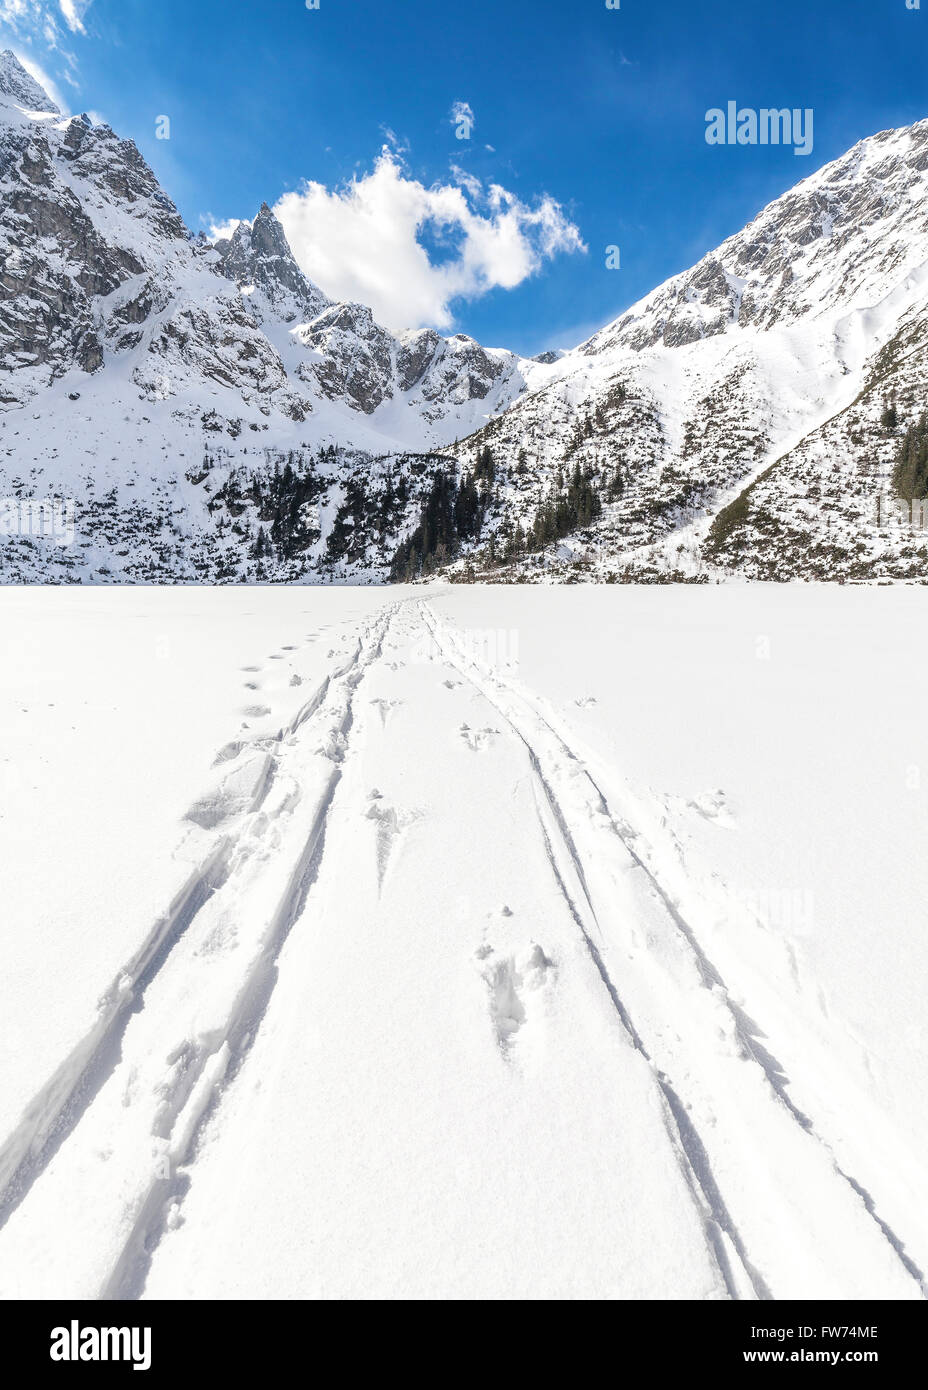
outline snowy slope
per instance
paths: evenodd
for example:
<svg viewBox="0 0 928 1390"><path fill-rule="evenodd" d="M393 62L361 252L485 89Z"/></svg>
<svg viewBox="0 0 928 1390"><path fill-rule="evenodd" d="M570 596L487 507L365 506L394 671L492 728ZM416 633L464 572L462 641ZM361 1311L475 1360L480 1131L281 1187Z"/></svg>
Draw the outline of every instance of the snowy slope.
<svg viewBox="0 0 928 1390"><path fill-rule="evenodd" d="M469 443L475 451L488 442L506 468L510 520L526 524L559 469L580 465L602 482L619 476L624 487L593 530L566 544L559 563L591 556L590 578L630 569L638 579L673 568L689 575L724 566L772 576L839 577L852 569L834 554L829 512L808 507L810 483L833 495L856 542L859 499L865 516L875 515L877 495L889 496L893 457L904 429L923 409L925 381L918 357L907 354L906 411L895 436L837 437L815 452L799 488L789 467L777 468L770 483L781 519L792 523L790 545L768 528L728 550L702 546L715 514L751 481L869 393L867 416L876 417L896 383L886 378L885 352L903 334L914 346L928 299L928 125L928 121L872 137L804 181L688 272L673 278L583 345L559 358L556 381L522 399ZM860 548L871 563L860 568L862 578L895 572L925 574L925 556L911 568L895 562L908 539L889 533ZM528 482L517 476L515 463L524 450ZM533 565L521 564L519 574L530 578Z"/></svg>

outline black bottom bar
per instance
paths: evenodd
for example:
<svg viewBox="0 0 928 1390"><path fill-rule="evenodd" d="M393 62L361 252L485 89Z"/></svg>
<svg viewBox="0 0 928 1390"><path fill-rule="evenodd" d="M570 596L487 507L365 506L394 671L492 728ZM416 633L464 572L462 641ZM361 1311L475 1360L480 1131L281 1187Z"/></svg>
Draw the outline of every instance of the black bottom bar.
<svg viewBox="0 0 928 1390"><path fill-rule="evenodd" d="M534 1363L550 1375L563 1365L575 1379L590 1373L587 1357L604 1358L615 1376L634 1364L656 1377L681 1373L689 1377L739 1370L749 1377L760 1370L902 1371L918 1365L928 1322L926 1303L617 1303L581 1305L575 1303L500 1305L501 1321L493 1310L474 1315L474 1304L460 1305L433 1302L406 1328L403 1303L290 1303L7 1303L0 1308L1 1370L67 1377L84 1372L97 1376L141 1372L150 1377L197 1374L263 1377L292 1370L314 1376L334 1356L351 1380L364 1373L366 1360L379 1378L391 1372L441 1382L448 1373L523 1379ZM505 1347L509 1370L497 1357Z"/></svg>

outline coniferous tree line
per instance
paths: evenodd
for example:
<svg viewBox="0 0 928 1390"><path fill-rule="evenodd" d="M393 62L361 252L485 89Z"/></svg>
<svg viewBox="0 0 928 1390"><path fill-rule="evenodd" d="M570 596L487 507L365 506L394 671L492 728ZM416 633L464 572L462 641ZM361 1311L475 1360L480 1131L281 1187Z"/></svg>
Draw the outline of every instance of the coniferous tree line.
<svg viewBox="0 0 928 1390"><path fill-rule="evenodd" d="M472 469L457 475L456 466L443 455L411 455L395 458L384 471L354 472L341 481L342 497L326 542L325 561L331 564L363 557L371 547L388 547L408 516L410 504L433 472L414 533L396 550L391 566L392 581L408 581L433 572L457 559L466 543L480 542L490 512L497 507L499 469L489 444L479 449ZM261 574L267 565L299 561L320 541L318 504L332 494L332 465L339 463L339 451L332 445L313 456L306 451L266 451L263 469L233 468L206 504L215 515L220 540L230 531L241 537ZM592 524L602 513L603 499L614 501L625 488L624 468L598 479L591 465L576 463L569 475L559 470L550 496L539 507L527 531L518 523L504 527L491 541L483 557L491 566L526 553L537 553L553 543ZM201 466L204 479L223 461L207 453Z"/></svg>
<svg viewBox="0 0 928 1390"><path fill-rule="evenodd" d="M917 421L908 427L901 441L893 474L893 485L897 495L907 501L928 497L928 412L923 412Z"/></svg>
<svg viewBox="0 0 928 1390"><path fill-rule="evenodd" d="M579 461L574 467L569 483L565 484L564 476L559 470L553 493L539 509L527 536L526 547L529 551L538 551L578 530L586 528L601 515L603 505L589 466L581 470Z"/></svg>
<svg viewBox="0 0 928 1390"><path fill-rule="evenodd" d="M465 471L459 482L452 473L441 471L434 479L415 531L397 550L390 570L393 582L408 582L436 571L459 556L464 542L480 540L487 515L494 501L493 486L498 472L489 446L479 452L473 474ZM560 469L550 496L540 506L526 531L520 522L500 528L499 534L491 534L479 559L491 568L524 555L540 552L553 543L591 525L602 513L604 503L591 466L576 463L568 479ZM617 467L614 477L606 479L606 496L611 502L622 495L625 484L623 470Z"/></svg>
<svg viewBox="0 0 928 1390"><path fill-rule="evenodd" d="M264 572L265 562L280 563L301 559L320 539L318 505L329 497L334 481L333 470L342 457L336 446L330 444L313 455L300 450L287 452L265 451L264 467L253 470L234 468L209 499L207 506L217 518L217 534L224 536L227 526L249 544L248 557L258 562L259 574ZM343 482L343 496L327 540L325 558L331 564L373 543L384 543L388 536L398 531L407 513L411 491L409 475L426 469L427 464L420 459L403 457L396 472L392 467L379 474L356 473ZM206 453L201 470L190 481L202 482L223 460Z"/></svg>
<svg viewBox="0 0 928 1390"><path fill-rule="evenodd" d="M291 451L285 455L274 455L262 470L248 472L240 468L233 470L207 504L211 513L221 509L234 520L241 517L251 506L257 514L257 532L250 551L251 558L258 560L273 559L282 562L300 557L319 539L319 532L312 507L326 490L326 481L316 472L317 460L311 456L307 461L301 451ZM332 446L318 455L318 463L328 462L336 456Z"/></svg>
<svg viewBox="0 0 928 1390"><path fill-rule="evenodd" d="M542 551L548 546L590 525L603 513L603 499L592 469L588 464L583 470L577 462L567 483L562 472L558 472L551 495L538 509L531 525L526 531L518 520L514 526L506 523L490 536L481 558L489 569ZM623 472L620 466L611 478L607 475L605 481L605 497L612 502L622 495L625 485Z"/></svg>
<svg viewBox="0 0 928 1390"><path fill-rule="evenodd" d="M375 485L375 480L356 476L348 479L344 484L344 498L336 514L327 542L327 561L334 563L344 558L357 558L367 546L383 542L390 535L398 530L405 516L410 494L409 480L403 471L396 478L391 470L386 475L380 488Z"/></svg>
<svg viewBox="0 0 928 1390"><path fill-rule="evenodd" d="M441 567L456 558L464 542L479 539L486 515L492 503L496 469L491 449L487 445L478 455L473 473L466 469L460 479L445 466L435 476L421 512L419 523L412 535L398 548L391 566L392 582L410 582Z"/></svg>
<svg viewBox="0 0 928 1390"><path fill-rule="evenodd" d="M410 455L397 456L384 475L374 475L365 480L360 476L353 477L344 484L344 499L337 513L327 543L327 560L334 563L343 558L357 558L371 545L382 546L403 527L414 491L412 480L422 477L437 466L442 475L450 463L443 455ZM434 480L429 499L436 489Z"/></svg>

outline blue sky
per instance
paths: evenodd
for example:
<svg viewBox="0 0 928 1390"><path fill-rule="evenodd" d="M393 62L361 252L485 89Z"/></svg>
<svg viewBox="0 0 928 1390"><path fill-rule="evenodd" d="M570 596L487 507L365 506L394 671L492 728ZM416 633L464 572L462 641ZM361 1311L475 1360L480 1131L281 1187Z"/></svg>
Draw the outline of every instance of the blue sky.
<svg viewBox="0 0 928 1390"><path fill-rule="evenodd" d="M869 133L928 116L928 7L911 11L904 0L751 0L622 0L618 11L597 0L321 0L317 11L295 0L0 0L0 42L28 56L53 78L71 110L99 113L138 144L193 229L255 214L262 200L286 208L301 261L328 268L330 294L363 285L394 320L409 303L409 323L432 317L441 326L526 352L574 344L746 223L765 203ZM813 108L815 149L806 159L787 147L709 147L704 113L730 100L748 107ZM465 102L476 117L469 141L457 139L450 111ZM621 269L606 269L606 246L620 247ZM160 115L171 117L170 140L155 139ZM374 174L385 142L393 152Z"/></svg>

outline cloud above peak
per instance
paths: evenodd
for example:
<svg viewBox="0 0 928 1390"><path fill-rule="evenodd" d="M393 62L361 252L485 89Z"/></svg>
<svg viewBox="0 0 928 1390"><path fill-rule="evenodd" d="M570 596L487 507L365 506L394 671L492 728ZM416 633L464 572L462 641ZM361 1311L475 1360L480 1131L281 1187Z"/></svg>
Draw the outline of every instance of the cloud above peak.
<svg viewBox="0 0 928 1390"><path fill-rule="evenodd" d="M244 219L231 218L219 223L210 217L202 219L207 225L207 235L211 241L215 242L231 239L238 227L244 224Z"/></svg>
<svg viewBox="0 0 928 1390"><path fill-rule="evenodd" d="M495 289L512 289L539 272L554 255L587 251L579 231L551 196L543 193L529 205L497 183L486 186L474 177L453 169L452 182L428 186L409 176L397 154L385 146L371 171L332 191L319 182L305 182L297 192L285 194L274 208L303 272L331 298L367 303L378 320L393 331L429 326L445 331L455 326L454 303L476 299Z"/></svg>

